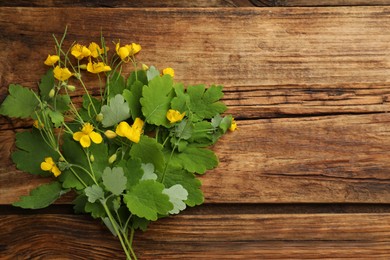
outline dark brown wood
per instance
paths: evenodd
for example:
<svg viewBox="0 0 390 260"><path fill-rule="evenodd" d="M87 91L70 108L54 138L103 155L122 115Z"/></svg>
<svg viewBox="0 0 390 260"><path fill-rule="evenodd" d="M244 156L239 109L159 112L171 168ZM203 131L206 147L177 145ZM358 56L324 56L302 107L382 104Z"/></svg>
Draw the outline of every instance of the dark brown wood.
<svg viewBox="0 0 390 260"><path fill-rule="evenodd" d="M238 214L228 215L215 213L204 215L193 215L187 214L164 219L150 226L149 230L144 233L138 232L135 236L135 249L141 259L256 259L316 259L320 258L341 259L349 258L360 259L385 259L390 257L390 232L388 228L390 221L390 214L282 214L278 215L260 214ZM0 216L0 259L124 259L119 242L98 222L82 216L66 215L42 214L38 215L10 215Z"/></svg>

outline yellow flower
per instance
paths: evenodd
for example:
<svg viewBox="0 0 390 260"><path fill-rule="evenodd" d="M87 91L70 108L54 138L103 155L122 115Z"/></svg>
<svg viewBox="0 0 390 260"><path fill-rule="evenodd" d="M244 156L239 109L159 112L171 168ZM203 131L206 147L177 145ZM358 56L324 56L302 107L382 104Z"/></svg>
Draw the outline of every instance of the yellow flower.
<svg viewBox="0 0 390 260"><path fill-rule="evenodd" d="M97 144L101 143L103 141L102 136L98 133L93 131L94 129L93 125L92 125L89 123L85 123L82 128L81 131L75 132L73 135L73 139L80 142L81 146L85 148L90 146L91 145L91 141Z"/></svg>
<svg viewBox="0 0 390 260"><path fill-rule="evenodd" d="M71 53L76 59L80 60L91 55L91 52L86 46L78 44L75 44L71 49Z"/></svg>
<svg viewBox="0 0 390 260"><path fill-rule="evenodd" d="M61 68L60 66L56 66L53 71L54 73L54 77L59 80L62 81L64 81L68 79L72 76L72 74L69 70L68 68Z"/></svg>
<svg viewBox="0 0 390 260"><path fill-rule="evenodd" d="M90 43L90 44L88 48L90 52L90 55L95 58L99 57L100 55L104 53L104 49L100 47L97 43L94 42ZM107 48L106 49L107 51Z"/></svg>
<svg viewBox="0 0 390 260"><path fill-rule="evenodd" d="M39 123L39 121L38 120L34 120L33 125L35 128L39 129L43 129L44 125L43 123Z"/></svg>
<svg viewBox="0 0 390 260"><path fill-rule="evenodd" d="M131 141L135 143L137 143L140 141L140 137L142 133L144 123L140 118L136 118L132 126L130 127L128 123L124 121L120 122L116 129L116 134L122 137L125 137Z"/></svg>
<svg viewBox="0 0 390 260"><path fill-rule="evenodd" d="M61 173L61 172L54 162L52 157L46 157L44 162L41 163L40 168L44 171L49 171L53 173L55 177L58 177Z"/></svg>
<svg viewBox="0 0 390 260"><path fill-rule="evenodd" d="M237 124L235 120L234 119L233 117L231 124L231 125L229 129L229 130L233 132L234 131L237 129Z"/></svg>
<svg viewBox="0 0 390 260"><path fill-rule="evenodd" d="M167 119L171 122L169 123L175 123L180 121L184 118L185 114L185 112L181 113L180 112L180 111L175 110L171 109L169 110L168 111L166 115Z"/></svg>
<svg viewBox="0 0 390 260"><path fill-rule="evenodd" d="M173 79L174 75L174 70L172 68L168 67L168 68L163 69L162 74L165 75L170 75Z"/></svg>
<svg viewBox="0 0 390 260"><path fill-rule="evenodd" d="M88 71L95 74L108 71L111 71L111 67L107 65L103 62L93 62L93 64L90 60L89 63L87 65L87 71Z"/></svg>
<svg viewBox="0 0 390 260"><path fill-rule="evenodd" d="M58 57L60 56L54 55L48 55L47 59L44 62L45 65L52 66L56 63L57 63L60 58Z"/></svg>
<svg viewBox="0 0 390 260"><path fill-rule="evenodd" d="M132 43L130 45L126 45L122 47L120 47L120 43L117 43L116 46L116 51L118 55L122 60L123 61L128 61L128 59L125 59L136 54L142 49L140 44Z"/></svg>

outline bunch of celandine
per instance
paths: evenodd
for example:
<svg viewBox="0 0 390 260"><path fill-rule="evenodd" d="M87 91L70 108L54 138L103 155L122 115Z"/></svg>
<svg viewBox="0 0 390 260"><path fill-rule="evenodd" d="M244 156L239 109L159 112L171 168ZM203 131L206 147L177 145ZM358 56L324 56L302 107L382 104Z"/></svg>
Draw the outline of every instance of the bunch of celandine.
<svg viewBox="0 0 390 260"><path fill-rule="evenodd" d="M212 86L207 89L202 85L184 87L183 84L173 82L174 72L171 68L164 69L162 74L154 67L143 66L138 71L135 56L142 48L136 43L123 46L116 44L114 53L110 58L103 37L100 46L93 42L87 47L77 43L72 45L68 51L63 49L64 34L60 42L55 38L57 54L48 56L44 63L52 67L41 79L38 92L12 83L9 87L9 94L0 107L0 113L9 117L34 119L33 130L16 133L16 150L11 156L17 167L23 171L44 176L54 175L56 179L33 190L29 196L22 196L15 206L34 209L48 206L62 195L72 189L76 191L78 195L74 202L75 211L89 213L95 218L100 218L119 240L128 259L137 258L131 246L135 228L145 230L149 222L182 211L188 206L200 205L204 200L199 182L193 173L201 174L217 166L218 160L214 153L205 147L212 145L229 129L234 131L237 126L231 116L221 116L227 107L219 101L223 95L221 86ZM98 76L100 84L95 98L84 81L84 73L92 73ZM76 106L68 93L76 89L75 85L83 91L82 105ZM123 63L132 63L135 69L126 80L121 74Z"/></svg>

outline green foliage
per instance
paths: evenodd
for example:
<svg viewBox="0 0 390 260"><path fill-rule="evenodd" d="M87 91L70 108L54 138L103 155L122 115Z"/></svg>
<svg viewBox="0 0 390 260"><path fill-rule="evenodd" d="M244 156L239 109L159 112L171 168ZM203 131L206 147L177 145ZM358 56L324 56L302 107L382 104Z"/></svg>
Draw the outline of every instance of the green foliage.
<svg viewBox="0 0 390 260"><path fill-rule="evenodd" d="M58 160L58 155L49 145L45 143L40 133L36 128L31 131L20 132L16 134L16 139L15 144L18 149L12 153L12 159L18 169L29 173L38 175L47 176L51 174L41 170L40 165L45 159L47 157L51 157L55 160Z"/></svg>
<svg viewBox="0 0 390 260"><path fill-rule="evenodd" d="M169 196L169 201L173 204L174 208L168 213L172 214L178 214L178 213L186 208L186 205L184 201L187 200L188 194L187 190L181 185L180 184L176 184L168 188L163 190L163 193Z"/></svg>
<svg viewBox="0 0 390 260"><path fill-rule="evenodd" d="M160 74L159 70L156 67L152 66L147 70L146 76L147 74L147 80L150 81L154 79L154 78L159 76Z"/></svg>
<svg viewBox="0 0 390 260"><path fill-rule="evenodd" d="M130 154L132 158L136 158L140 159L144 163L152 163L154 166L156 170L161 171L163 170L165 164L164 155L162 151L163 147L163 146L154 139L147 136L141 136L140 142L136 144L135 144L131 147Z"/></svg>
<svg viewBox="0 0 390 260"><path fill-rule="evenodd" d="M143 96L140 100L142 107L142 111L148 123L160 126L160 125L168 127L171 125L165 116L170 108L170 104L174 94L173 89L173 85L172 76L166 75L161 77L159 76L154 77L149 83L149 85L143 88Z"/></svg>
<svg viewBox="0 0 390 260"><path fill-rule="evenodd" d="M140 103L140 99L142 96L142 92L144 84L140 81L135 81L130 87L130 89L125 89L123 92L123 96L129 106L130 112L134 121L137 117L140 118L142 117L142 110L141 112L142 107Z"/></svg>
<svg viewBox="0 0 390 260"><path fill-rule="evenodd" d="M101 112L103 115L103 119L102 123L104 127L109 127L129 118L130 116L130 111L128 103L127 103L122 95L118 94L116 96L110 99L109 105L105 105L101 107Z"/></svg>
<svg viewBox="0 0 390 260"><path fill-rule="evenodd" d="M44 184L36 188L31 191L29 196L21 196L19 201L12 204L14 206L31 209L37 209L44 208L48 206L55 201L61 196L67 192L67 190L63 190L61 184L57 181L46 184Z"/></svg>
<svg viewBox="0 0 390 260"><path fill-rule="evenodd" d="M169 196L163 193L164 189L164 185L158 182L151 180L145 180L139 182L135 187L124 196L124 199L127 206L132 213L139 217L154 221L157 220L159 214L162 215L167 215L169 211L173 210L173 205L170 201Z"/></svg>
<svg viewBox="0 0 390 260"><path fill-rule="evenodd" d="M108 97L108 98L112 98L116 96L117 95L121 95L126 86L126 84L123 76L118 72L114 71L110 76L109 84L106 89L109 90Z"/></svg>
<svg viewBox="0 0 390 260"><path fill-rule="evenodd" d="M182 152L178 153L174 153L170 161L170 164L177 167L181 167L186 170L190 172L201 174L205 173L205 171L215 168L218 164L218 159L213 151L207 149L190 146L187 146Z"/></svg>
<svg viewBox="0 0 390 260"><path fill-rule="evenodd" d="M104 198L104 193L103 189L99 186L94 184L94 185L87 187L84 190L87 197L88 198L88 202L93 203L97 202L96 201Z"/></svg>
<svg viewBox="0 0 390 260"><path fill-rule="evenodd" d="M103 172L103 173L102 177L103 183L106 189L115 195L119 195L125 190L127 181L127 178L125 177L123 169L120 167L115 167L111 169L108 166Z"/></svg>
<svg viewBox="0 0 390 260"><path fill-rule="evenodd" d="M0 108L0 114L5 116L19 118L27 118L31 116L34 112L39 104L39 102L35 95L33 91L20 85L11 84L9 87L9 94L1 105Z"/></svg>
<svg viewBox="0 0 390 260"><path fill-rule="evenodd" d="M50 99L49 94L50 91L54 88L55 84L55 80L54 76L53 71L52 69L49 69L46 74L42 77L39 86L39 93L42 99L47 101L48 100Z"/></svg>

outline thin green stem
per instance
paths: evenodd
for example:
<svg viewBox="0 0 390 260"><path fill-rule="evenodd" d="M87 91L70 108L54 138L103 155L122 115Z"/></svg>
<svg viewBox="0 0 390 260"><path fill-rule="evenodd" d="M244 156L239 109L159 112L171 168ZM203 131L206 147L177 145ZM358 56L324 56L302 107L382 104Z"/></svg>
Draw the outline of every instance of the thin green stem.
<svg viewBox="0 0 390 260"><path fill-rule="evenodd" d="M128 244L126 236L124 239L126 240L125 242L123 239L122 234L118 229L116 222L111 213L109 209L106 204L106 200L102 200L101 202L110 221L112 225L114 230L118 237L128 260L132 260L128 249L126 245L127 244Z"/></svg>

